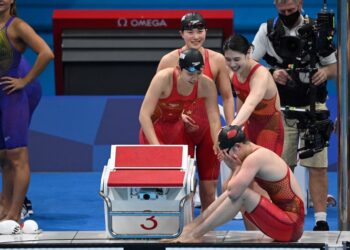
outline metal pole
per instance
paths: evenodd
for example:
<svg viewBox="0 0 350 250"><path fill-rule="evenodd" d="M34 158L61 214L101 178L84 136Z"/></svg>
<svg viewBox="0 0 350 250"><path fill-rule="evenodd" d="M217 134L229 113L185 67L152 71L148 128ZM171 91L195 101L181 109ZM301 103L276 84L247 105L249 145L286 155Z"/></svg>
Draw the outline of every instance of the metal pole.
<svg viewBox="0 0 350 250"><path fill-rule="evenodd" d="M339 202L338 211L339 216L338 220L339 230L344 231L350 231L350 214L349 203L350 199L349 180L349 142L348 134L349 130L348 122L349 124L349 91L348 93L350 66L349 68L350 60L349 18L350 6L350 0L338 0L338 27L337 31L338 35L338 79L337 77L338 85L338 134L339 138L338 147L339 148L338 155L338 198Z"/></svg>

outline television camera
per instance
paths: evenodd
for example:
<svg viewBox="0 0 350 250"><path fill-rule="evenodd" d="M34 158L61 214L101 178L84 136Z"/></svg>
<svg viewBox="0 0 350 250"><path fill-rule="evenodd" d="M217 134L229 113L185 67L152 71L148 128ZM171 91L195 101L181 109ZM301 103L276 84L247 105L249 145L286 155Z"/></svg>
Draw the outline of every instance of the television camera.
<svg viewBox="0 0 350 250"><path fill-rule="evenodd" d="M304 146L298 149L299 153L299 158L303 159L311 157L316 153L322 151L324 147L328 147L331 133L335 124L329 118L329 111L315 111L315 105L317 98L317 87L311 83L311 78L318 70L316 66L319 56L324 57L328 56L335 51L333 44L333 39L335 30L334 19L334 13L327 10L327 4L325 0L322 10L317 15L317 19L314 21L307 17L304 25L300 27L297 31L298 36L284 36L280 41L282 56L284 58L289 58L289 61L294 63L289 65L287 70L293 80L289 80L286 84L290 87L298 87L299 84L309 84L310 96L310 110L301 109L290 107L285 107L284 112L287 118L295 118L299 120L298 125L298 129L302 129L306 132L302 138L304 142ZM301 75L307 76L305 81L300 80Z"/></svg>
<svg viewBox="0 0 350 250"><path fill-rule="evenodd" d="M305 109L289 107L284 107L284 112L285 116L291 119L298 119L297 128L305 131L303 138L304 144L301 148L298 148L299 156L300 159L303 159L311 157L315 154L323 150L324 148L329 146L329 141L331 134L334 129L334 125L333 121L329 119L329 115L330 115L328 110L319 110L314 112L314 113L309 110Z"/></svg>

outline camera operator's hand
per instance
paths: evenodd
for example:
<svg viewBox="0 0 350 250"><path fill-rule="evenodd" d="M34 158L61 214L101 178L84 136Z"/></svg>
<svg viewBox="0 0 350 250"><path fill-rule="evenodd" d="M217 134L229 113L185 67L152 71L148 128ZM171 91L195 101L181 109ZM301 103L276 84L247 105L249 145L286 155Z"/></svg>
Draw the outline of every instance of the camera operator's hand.
<svg viewBox="0 0 350 250"><path fill-rule="evenodd" d="M288 80L292 80L292 79L286 70L282 69L278 69L274 71L272 76L273 76L274 81L282 85L286 85L286 84Z"/></svg>
<svg viewBox="0 0 350 250"><path fill-rule="evenodd" d="M311 78L313 84L317 86L323 83L327 80L327 73L325 69L323 68L319 68L316 73L312 76L312 80Z"/></svg>

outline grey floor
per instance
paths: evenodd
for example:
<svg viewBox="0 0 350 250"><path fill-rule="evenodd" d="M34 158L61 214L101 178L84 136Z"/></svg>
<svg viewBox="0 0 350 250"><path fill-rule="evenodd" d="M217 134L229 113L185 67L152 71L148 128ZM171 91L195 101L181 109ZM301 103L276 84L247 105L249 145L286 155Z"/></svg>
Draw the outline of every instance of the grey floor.
<svg viewBox="0 0 350 250"><path fill-rule="evenodd" d="M33 248L48 245L54 246L55 244L66 247L74 246L75 247L91 245L96 246L100 245L105 247L109 245L114 247L123 246L134 243L145 243L145 245L160 243L158 240L130 240L108 239L104 231L46 231L38 234L3 235L0 235L0 248L3 248L7 246L10 248L21 248L28 247ZM203 240L203 244L210 243L214 245L217 245L229 243L235 244L235 243L251 245L260 245L266 249L266 245L271 244L272 247L274 243L272 239L258 231L212 231L205 235ZM343 242L350 241L350 231L337 231L321 232L305 231L301 239L296 243L289 243L294 246L299 244L301 247L306 244L319 243L326 244L326 249L345 249L343 246Z"/></svg>

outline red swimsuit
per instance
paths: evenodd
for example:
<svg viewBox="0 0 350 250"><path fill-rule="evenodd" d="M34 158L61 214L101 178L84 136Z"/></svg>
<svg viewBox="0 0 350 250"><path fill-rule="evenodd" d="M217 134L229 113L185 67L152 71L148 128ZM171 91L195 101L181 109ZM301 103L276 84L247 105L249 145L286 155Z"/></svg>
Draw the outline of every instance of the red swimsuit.
<svg viewBox="0 0 350 250"><path fill-rule="evenodd" d="M288 170L286 176L282 179L278 181L268 181L260 179L256 177L255 181L270 195L271 201L262 196L260 201L256 208L251 213L245 212L245 216L252 222L265 234L278 241L297 241L302 236L304 228L304 204L301 198L294 193L290 184L290 170L287 166Z"/></svg>
<svg viewBox="0 0 350 250"><path fill-rule="evenodd" d="M186 133L188 134L191 140L194 148L196 145L196 158L198 170L198 175L200 180L217 180L218 176L219 176L220 164L213 150L213 140L212 142L210 127L204 99L200 98L194 101L190 106L185 108L184 113L189 116L195 121L199 128L195 130L191 130L190 128L185 128ZM207 49L205 49L204 63L203 74L210 78L214 80L209 61L209 53ZM181 51L182 50L178 50L180 55Z"/></svg>
<svg viewBox="0 0 350 250"><path fill-rule="evenodd" d="M178 93L177 88L177 71L178 70L174 69L173 74L173 85L172 90L169 96L165 98L159 99L156 109L155 113L152 118L155 131L158 139L161 144L188 144L189 140L187 135L185 133L183 122L181 117L184 107L189 105L193 100L197 99L198 83L194 85L193 91L187 96L183 96ZM139 139L140 144L149 144L149 143L141 128L140 130Z"/></svg>
<svg viewBox="0 0 350 250"><path fill-rule="evenodd" d="M277 95L270 99L264 99L258 104L246 123L245 124L245 131L250 141L273 151L280 156L281 156L283 148L284 134L283 124L281 112L276 109L275 106ZM238 97L243 103L248 96L250 92L250 85L249 85L252 74L253 75L257 68L261 66L260 64L256 64L250 72L245 82L241 83L238 79L236 74L234 74L232 80L234 88L237 91Z"/></svg>

